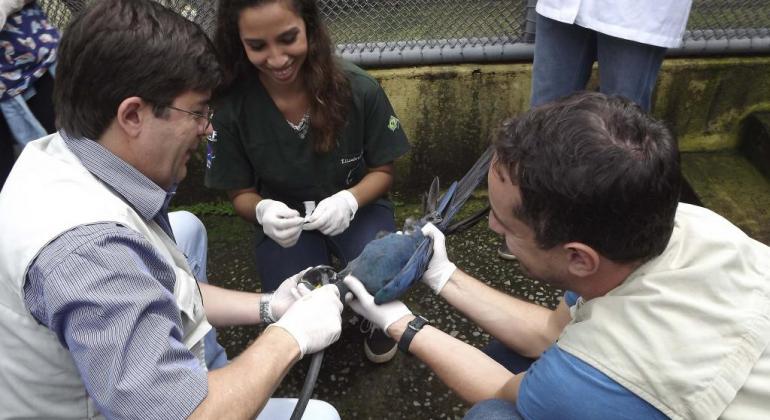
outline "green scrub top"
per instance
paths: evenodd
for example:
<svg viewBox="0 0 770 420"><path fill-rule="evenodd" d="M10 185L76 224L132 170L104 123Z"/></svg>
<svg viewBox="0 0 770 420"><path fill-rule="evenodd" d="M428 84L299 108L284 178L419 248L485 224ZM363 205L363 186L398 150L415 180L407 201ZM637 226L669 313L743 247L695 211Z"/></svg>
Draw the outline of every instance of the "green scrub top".
<svg viewBox="0 0 770 420"><path fill-rule="evenodd" d="M361 69L350 63L341 61L342 67L351 83L352 103L348 111L347 124L337 140L337 147L327 154L314 153L310 131L303 140L288 123L259 80L257 70L249 77L236 83L228 94L216 103L213 121L214 133L209 137L205 183L210 188L233 190L255 187L262 197L281 201L304 214L303 201L319 201L341 190L354 186L366 175L368 167L376 167L392 162L410 149L407 138L385 93L377 81ZM392 207L386 196L377 201Z"/></svg>

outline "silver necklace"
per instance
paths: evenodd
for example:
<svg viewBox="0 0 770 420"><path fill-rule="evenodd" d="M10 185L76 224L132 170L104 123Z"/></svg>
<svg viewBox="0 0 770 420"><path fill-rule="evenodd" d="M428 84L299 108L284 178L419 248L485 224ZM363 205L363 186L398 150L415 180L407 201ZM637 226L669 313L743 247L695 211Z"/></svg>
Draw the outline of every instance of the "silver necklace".
<svg viewBox="0 0 770 420"><path fill-rule="evenodd" d="M310 115L307 111L303 116L303 117L299 123L295 124L288 120L286 120L289 125L297 134L301 139L305 138L309 130L309 123Z"/></svg>

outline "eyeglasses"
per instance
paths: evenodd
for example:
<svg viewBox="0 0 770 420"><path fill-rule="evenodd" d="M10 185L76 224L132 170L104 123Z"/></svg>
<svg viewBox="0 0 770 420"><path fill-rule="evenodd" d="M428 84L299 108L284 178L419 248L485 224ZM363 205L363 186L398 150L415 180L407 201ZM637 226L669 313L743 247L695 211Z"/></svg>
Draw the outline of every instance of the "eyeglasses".
<svg viewBox="0 0 770 420"><path fill-rule="evenodd" d="M206 124L202 131L207 131L212 122L214 111L210 106L207 106L207 111L206 115L200 113L182 109L173 106L167 105L166 108L175 110L186 113L193 116L197 119L206 119Z"/></svg>

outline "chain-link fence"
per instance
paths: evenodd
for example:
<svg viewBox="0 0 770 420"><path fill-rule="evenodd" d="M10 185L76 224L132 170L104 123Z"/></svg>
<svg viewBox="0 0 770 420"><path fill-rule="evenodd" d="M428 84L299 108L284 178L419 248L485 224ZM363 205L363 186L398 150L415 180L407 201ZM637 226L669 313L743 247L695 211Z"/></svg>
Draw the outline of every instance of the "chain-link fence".
<svg viewBox="0 0 770 420"><path fill-rule="evenodd" d="M534 7L537 0L319 0L321 9L340 54L354 62L368 66L384 66L463 62L529 60L532 56L534 36ZM668 52L675 55L770 53L770 0L694 0L683 45ZM216 0L157 0L199 24L211 35L215 24ZM39 0L54 24L61 27L89 2L98 0Z"/></svg>

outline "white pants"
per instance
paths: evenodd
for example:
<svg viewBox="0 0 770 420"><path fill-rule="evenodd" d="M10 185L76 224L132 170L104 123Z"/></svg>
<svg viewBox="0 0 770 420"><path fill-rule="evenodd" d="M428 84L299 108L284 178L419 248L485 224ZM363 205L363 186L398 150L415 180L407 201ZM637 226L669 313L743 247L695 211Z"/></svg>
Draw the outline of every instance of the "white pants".
<svg viewBox="0 0 770 420"><path fill-rule="evenodd" d="M295 398L271 398L258 416L256 420L288 420L291 416L297 401ZM302 419L315 420L340 420L340 416L336 410L331 404L319 400L311 399L308 404L303 414Z"/></svg>

